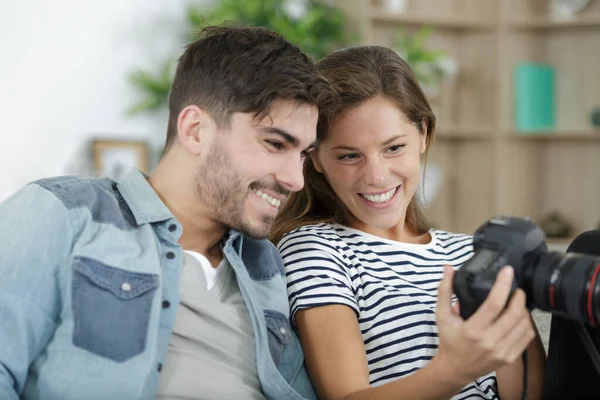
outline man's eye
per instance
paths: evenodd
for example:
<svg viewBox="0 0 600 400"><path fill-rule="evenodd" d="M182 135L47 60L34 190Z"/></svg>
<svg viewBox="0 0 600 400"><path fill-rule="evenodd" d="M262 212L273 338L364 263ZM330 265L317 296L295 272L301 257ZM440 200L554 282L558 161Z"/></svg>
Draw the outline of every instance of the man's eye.
<svg viewBox="0 0 600 400"><path fill-rule="evenodd" d="M272 147L277 150L282 150L284 147L283 143L277 141L267 140L266 143L267 143Z"/></svg>

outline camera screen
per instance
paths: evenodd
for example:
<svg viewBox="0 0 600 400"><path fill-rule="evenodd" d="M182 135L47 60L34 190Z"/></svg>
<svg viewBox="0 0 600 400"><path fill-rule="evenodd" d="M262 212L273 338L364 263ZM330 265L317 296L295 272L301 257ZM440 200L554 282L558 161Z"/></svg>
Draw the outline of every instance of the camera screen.
<svg viewBox="0 0 600 400"><path fill-rule="evenodd" d="M468 268L470 272L477 272L489 266L497 256L499 252L495 250L487 248L480 248L468 262Z"/></svg>

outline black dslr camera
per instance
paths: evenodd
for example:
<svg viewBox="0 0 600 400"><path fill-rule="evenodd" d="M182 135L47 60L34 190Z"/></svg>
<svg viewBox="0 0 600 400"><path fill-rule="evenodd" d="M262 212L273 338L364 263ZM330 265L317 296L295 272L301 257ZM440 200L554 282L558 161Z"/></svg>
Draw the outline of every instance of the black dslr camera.
<svg viewBox="0 0 600 400"><path fill-rule="evenodd" d="M469 318L478 308L488 295L499 271L504 265L511 265L515 270L512 291L521 287L527 296L527 305L530 310L536 308L595 326L600 325L600 257L573 253L551 252L547 250L544 233L539 227L528 219L505 216L498 216L489 220L476 230L473 241L474 255L456 273L453 284L454 291L460 304L460 314L465 319Z"/></svg>

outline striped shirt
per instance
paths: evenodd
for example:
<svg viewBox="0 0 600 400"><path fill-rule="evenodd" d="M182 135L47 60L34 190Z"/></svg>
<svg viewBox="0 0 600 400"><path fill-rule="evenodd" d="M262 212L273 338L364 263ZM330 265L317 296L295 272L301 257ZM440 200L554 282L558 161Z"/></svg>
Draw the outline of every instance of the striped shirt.
<svg viewBox="0 0 600 400"><path fill-rule="evenodd" d="M295 325L296 311L312 307L331 304L341 304L350 307L356 314L362 334L368 359L371 386L377 386L408 375L425 366L437 351L438 340L435 313L438 289L445 264L451 265L456 269L473 255L472 236L436 230L430 230L432 240L427 244L410 244L397 242L369 234L337 224L326 224L322 223L299 228L285 235L277 246L285 263L292 318ZM454 399L497 399L495 373L491 373L466 386Z"/></svg>

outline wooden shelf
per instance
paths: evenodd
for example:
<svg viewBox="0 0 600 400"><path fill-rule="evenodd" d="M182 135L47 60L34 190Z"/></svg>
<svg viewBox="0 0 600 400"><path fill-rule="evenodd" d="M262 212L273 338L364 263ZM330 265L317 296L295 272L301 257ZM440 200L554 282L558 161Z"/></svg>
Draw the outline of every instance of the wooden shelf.
<svg viewBox="0 0 600 400"><path fill-rule="evenodd" d="M575 238L576 237L568 237L566 238L547 238L546 241L547 246L549 251L553 251L566 252L567 249L572 242Z"/></svg>
<svg viewBox="0 0 600 400"><path fill-rule="evenodd" d="M548 17L537 17L526 20L516 20L511 22L511 26L518 29L539 29L543 30L547 29L564 28L600 28L600 13L594 14L578 16L571 19L567 19L561 20Z"/></svg>
<svg viewBox="0 0 600 400"><path fill-rule="evenodd" d="M493 22L486 22L479 19L456 16L423 15L404 13L394 13L381 8L377 8L372 11L372 18L373 22L384 23L408 25L434 25L438 28L454 29L461 30L481 30L494 29Z"/></svg>
<svg viewBox="0 0 600 400"><path fill-rule="evenodd" d="M592 2L572 19L560 20L551 15L552 0L408 0L404 12L395 12L384 9L384 0L332 0L346 11L350 19L349 27L358 31L362 44L377 44L394 48L397 30L403 28L415 30L425 25L434 28L427 44L428 49L443 51L458 62L458 75L444 83L437 97L434 92L426 94L438 120L431 161L442 166L451 183L443 186L438 197L443 200L432 203L428 210L429 217L436 222L436 227L450 231L471 233L493 214L530 215L535 221L551 211L557 211L569 221L575 233L593 229L600 222L600 211L597 206L600 190L596 173L600 156L600 129L592 129L590 115L600 104L600 92L594 79L600 66L599 36L600 32L600 0ZM520 132L511 124L515 119L515 65L522 62L537 62L552 65L556 71L555 78L555 115L558 128L537 132ZM573 238L548 240L553 247L566 248Z"/></svg>
<svg viewBox="0 0 600 400"><path fill-rule="evenodd" d="M600 141L600 129L598 130L591 130L587 131L583 130L565 131L544 131L527 133L513 132L512 138L519 140L536 141L562 141L560 140L569 141Z"/></svg>
<svg viewBox="0 0 600 400"><path fill-rule="evenodd" d="M458 125L441 125L436 128L435 139L454 140L490 140L492 137L492 130L490 127L480 126Z"/></svg>

